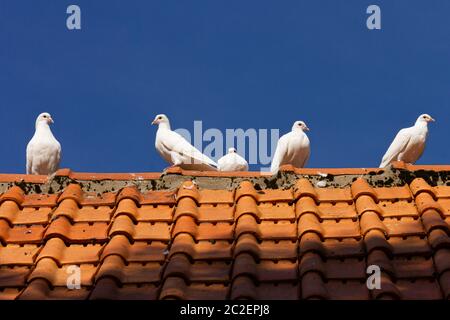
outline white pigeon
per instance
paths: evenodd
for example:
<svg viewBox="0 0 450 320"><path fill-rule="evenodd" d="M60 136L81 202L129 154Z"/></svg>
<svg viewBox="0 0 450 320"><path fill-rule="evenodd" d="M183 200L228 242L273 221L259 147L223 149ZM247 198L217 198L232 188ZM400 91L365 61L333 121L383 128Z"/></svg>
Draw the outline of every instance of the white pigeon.
<svg viewBox="0 0 450 320"><path fill-rule="evenodd" d="M407 128L401 129L396 136L381 161L380 168L384 168L392 162L395 161L401 161L412 164L418 160L424 151L426 141L428 134L428 123L436 120L427 114L422 114L417 119L414 126Z"/></svg>
<svg viewBox="0 0 450 320"><path fill-rule="evenodd" d="M238 154L235 148L229 148L228 150L228 154L225 155L218 160L218 167L219 171L248 171L248 164L246 160Z"/></svg>
<svg viewBox="0 0 450 320"><path fill-rule="evenodd" d="M180 135L176 132L171 130L170 122L167 116L163 114L158 114L151 124L158 125L158 129L156 134L155 145L157 151L163 158L173 166L179 166L184 169L191 170L208 171L217 171L217 164L193 146Z"/></svg>
<svg viewBox="0 0 450 320"><path fill-rule="evenodd" d="M26 149L26 170L27 174L44 175L50 175L56 172L59 167L61 155L61 146L52 133L49 125L55 122L53 120L49 113L41 113L36 120L34 136L32 138L29 142Z"/></svg>
<svg viewBox="0 0 450 320"><path fill-rule="evenodd" d="M306 165L310 155L310 141L304 131L310 131L304 121L297 121L293 124L291 132L284 135L279 139L272 161L271 168L271 173L275 174L279 171L279 167L286 164L290 164L295 167L302 168Z"/></svg>

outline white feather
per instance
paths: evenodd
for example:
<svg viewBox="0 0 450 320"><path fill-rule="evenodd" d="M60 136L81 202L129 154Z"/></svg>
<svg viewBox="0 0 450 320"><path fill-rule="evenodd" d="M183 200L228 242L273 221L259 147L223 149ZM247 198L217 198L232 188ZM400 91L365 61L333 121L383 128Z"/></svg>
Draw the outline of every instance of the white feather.
<svg viewBox="0 0 450 320"><path fill-rule="evenodd" d="M380 169L385 167L394 161L402 161L413 164L420 158L424 151L428 133L428 122L435 120L432 117L424 113L423 115L419 116L414 126L407 128L401 129L396 136L383 157L380 165Z"/></svg>
<svg viewBox="0 0 450 320"><path fill-rule="evenodd" d="M301 121L296 121L292 127L292 131L282 136L279 140L272 160L271 169L272 174L276 174L279 170L279 167L286 164L292 164L294 167L303 168L309 159L310 153L310 143L309 139L303 130L309 130L305 123Z"/></svg>
<svg viewBox="0 0 450 320"><path fill-rule="evenodd" d="M248 171L248 164L246 160L238 154L234 148L230 148L228 154L225 155L218 160L218 167L219 171Z"/></svg>
<svg viewBox="0 0 450 320"><path fill-rule="evenodd" d="M26 149L26 170L27 174L44 175L51 175L57 171L59 167L61 155L61 146L52 133L49 124L53 122L50 115L47 112L39 115L36 121L35 134L29 142Z"/></svg>
<svg viewBox="0 0 450 320"><path fill-rule="evenodd" d="M184 169L205 171L208 170L217 171L217 164L207 156L203 154L176 132L171 130L168 118L164 115L157 115L153 123L159 125L156 135L155 144L156 149L163 158L172 165L177 165Z"/></svg>

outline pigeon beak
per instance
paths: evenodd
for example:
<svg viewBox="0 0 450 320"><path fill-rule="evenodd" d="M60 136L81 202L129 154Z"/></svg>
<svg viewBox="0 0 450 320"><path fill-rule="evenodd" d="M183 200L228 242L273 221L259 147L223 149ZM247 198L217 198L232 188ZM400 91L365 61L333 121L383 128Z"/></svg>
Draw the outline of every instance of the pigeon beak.
<svg viewBox="0 0 450 320"><path fill-rule="evenodd" d="M157 123L156 119L155 121L154 119L151 123L151 125L156 125Z"/></svg>
<svg viewBox="0 0 450 320"><path fill-rule="evenodd" d="M307 131L310 131L309 127L305 127L306 132Z"/></svg>
<svg viewBox="0 0 450 320"><path fill-rule="evenodd" d="M54 121L50 116L49 121L52 125L54 122Z"/></svg>
<svg viewBox="0 0 450 320"><path fill-rule="evenodd" d="M436 121L434 118L430 118L431 121L434 122Z"/></svg>

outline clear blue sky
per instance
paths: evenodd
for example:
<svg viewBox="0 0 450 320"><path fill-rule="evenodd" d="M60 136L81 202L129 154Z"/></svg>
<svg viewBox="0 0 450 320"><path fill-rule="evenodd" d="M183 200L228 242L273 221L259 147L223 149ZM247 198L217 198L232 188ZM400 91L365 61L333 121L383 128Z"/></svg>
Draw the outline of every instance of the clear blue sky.
<svg viewBox="0 0 450 320"><path fill-rule="evenodd" d="M69 167L76 171L101 172L127 172L160 171L167 166L154 150L155 127L149 125L156 113L165 113L171 118L172 126L192 129L194 120L203 120L204 128L279 128L282 133L289 131L294 120L305 120L309 126L312 154L308 167L371 167L377 165L399 128L412 125L419 113L429 113L438 120L430 129L429 144L419 164L450 164L450 0L418 1L313 0L275 1L271 0L125 1L101 0L44 1L0 0L0 122L2 128L0 173L23 173L25 169L25 148L34 131L34 120L41 111L49 111L56 120L52 130L63 146L62 167ZM69 31L66 27L66 9L69 4L78 4L82 11L82 31ZM382 9L382 30L369 31L366 27L366 7L377 3Z"/></svg>

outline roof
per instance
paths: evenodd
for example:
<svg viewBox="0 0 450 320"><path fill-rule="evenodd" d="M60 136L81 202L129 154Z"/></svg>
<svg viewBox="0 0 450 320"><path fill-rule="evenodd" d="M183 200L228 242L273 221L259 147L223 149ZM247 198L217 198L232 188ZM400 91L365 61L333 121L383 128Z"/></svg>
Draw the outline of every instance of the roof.
<svg viewBox="0 0 450 320"><path fill-rule="evenodd" d="M275 177L253 172L245 173L189 172L176 168L164 173L128 174L95 174L75 173L63 168L52 177L17 175L0 175L0 299L441 299L450 297L450 166L410 166L398 163L387 169L297 169L287 166ZM369 290L366 285L368 265L378 265L381 269L381 289ZM66 285L74 264L80 268L80 289L69 290Z"/></svg>

